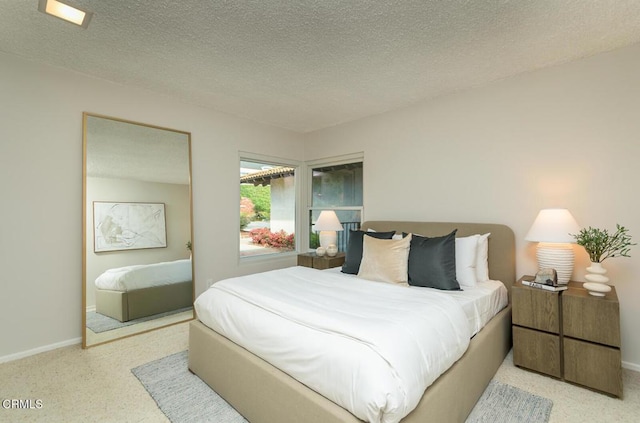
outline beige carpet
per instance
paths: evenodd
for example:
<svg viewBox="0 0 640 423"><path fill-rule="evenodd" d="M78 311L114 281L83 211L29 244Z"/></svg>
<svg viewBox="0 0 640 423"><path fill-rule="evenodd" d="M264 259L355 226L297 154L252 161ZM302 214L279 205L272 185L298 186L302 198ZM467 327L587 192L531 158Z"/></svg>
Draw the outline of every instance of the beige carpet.
<svg viewBox="0 0 640 423"><path fill-rule="evenodd" d="M23 422L84 422L89 421L112 422L168 422L166 418L130 370L135 367L186 349L188 345L188 323L177 325L85 350L77 346L67 347L0 365L0 399L42 400L42 408L11 410L0 407L0 421ZM510 354L505 360L495 377L499 381L553 400L550 423L617 422L637 422L640 414L640 373L623 370L625 400L619 400L533 373L514 368Z"/></svg>

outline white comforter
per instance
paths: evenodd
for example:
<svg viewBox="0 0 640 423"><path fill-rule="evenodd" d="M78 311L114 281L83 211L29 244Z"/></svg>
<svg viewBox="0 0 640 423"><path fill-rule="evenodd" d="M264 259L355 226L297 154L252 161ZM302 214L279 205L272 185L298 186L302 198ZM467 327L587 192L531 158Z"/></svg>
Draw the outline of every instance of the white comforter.
<svg viewBox="0 0 640 423"><path fill-rule="evenodd" d="M259 356L365 421L376 422L397 422L414 409L427 387L464 354L472 333L467 317L458 302L445 294L426 289L397 286L353 278L349 279L333 274L303 267L293 267L274 271L225 280L217 283L197 298L195 305L198 317L203 323Z"/></svg>
<svg viewBox="0 0 640 423"><path fill-rule="evenodd" d="M135 265L118 268L109 269L95 279L96 288L103 289L121 291L130 291L139 289L190 281L192 280L192 273L191 260L185 259L168 262L164 262L145 265Z"/></svg>
<svg viewBox="0 0 640 423"><path fill-rule="evenodd" d="M508 305L508 292L504 284L500 281L488 280L489 281L478 282L476 286L470 287L465 286L463 291L440 291L427 288L413 288L422 290L424 289L446 294L448 296L456 300L463 309L466 315L472 331L472 336L479 332L495 315ZM344 278L357 278L357 276L348 274L341 273L340 267L328 269L323 271L337 274Z"/></svg>

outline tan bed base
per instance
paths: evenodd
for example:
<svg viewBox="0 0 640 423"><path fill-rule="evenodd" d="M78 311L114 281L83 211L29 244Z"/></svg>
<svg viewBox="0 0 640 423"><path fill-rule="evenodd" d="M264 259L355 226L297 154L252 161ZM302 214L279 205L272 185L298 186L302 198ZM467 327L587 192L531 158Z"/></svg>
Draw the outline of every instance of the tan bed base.
<svg viewBox="0 0 640 423"><path fill-rule="evenodd" d="M119 291L96 289L96 312L113 318L122 322L191 306L193 305L193 284L190 280L174 284L129 291L125 292Z"/></svg>
<svg viewBox="0 0 640 423"><path fill-rule="evenodd" d="M209 385L251 423L331 423L335 422L348 423L361 422L355 416L248 351L207 327L198 320L190 322L189 345L189 369ZM500 365L511 347L511 306L510 305L489 322L471 341L470 346L461 359L435 381L427 390L416 408L403 419L403 423L448 422L464 422ZM369 228L380 231L391 230L410 232L427 236L440 236L458 228L457 236L466 236L474 234L493 233L489 239L489 272L491 279L502 280L510 291L515 279L515 239L511 229L503 225L467 223L417 222L381 222L365 222L362 226L365 230Z"/></svg>
<svg viewBox="0 0 640 423"><path fill-rule="evenodd" d="M189 369L203 380L251 423L338 423L355 423L362 422L346 410L307 387L280 370L207 327L197 320L190 322L189 345ZM498 315L481 331L473 338L468 349L460 360L436 380L427 390L416 408L401 421L406 423L445 422L464 422L500 365L511 347L511 306Z"/></svg>

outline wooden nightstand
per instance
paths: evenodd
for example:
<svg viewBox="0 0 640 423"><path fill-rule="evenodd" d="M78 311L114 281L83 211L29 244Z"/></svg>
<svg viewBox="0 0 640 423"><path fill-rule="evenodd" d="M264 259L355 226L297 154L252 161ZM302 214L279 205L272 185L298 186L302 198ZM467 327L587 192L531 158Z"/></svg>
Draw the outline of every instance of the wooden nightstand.
<svg viewBox="0 0 640 423"><path fill-rule="evenodd" d="M568 290L563 292L562 297L564 368L564 380L581 385L619 397L623 395L621 359L620 322L619 304L615 287L603 298L591 296L580 282L570 282Z"/></svg>
<svg viewBox="0 0 640 423"><path fill-rule="evenodd" d="M615 288L603 298L590 296L580 282L569 281L568 290L555 292L524 286L521 278L512 288L513 357L514 365L549 375L576 384L618 397L622 396L622 378L620 344L619 305Z"/></svg>
<svg viewBox="0 0 640 423"><path fill-rule="evenodd" d="M324 256L319 256L313 252L308 253L303 253L298 255L297 265L302 266L318 269L327 269L342 266L345 260L345 252L339 252L336 256L332 257Z"/></svg>

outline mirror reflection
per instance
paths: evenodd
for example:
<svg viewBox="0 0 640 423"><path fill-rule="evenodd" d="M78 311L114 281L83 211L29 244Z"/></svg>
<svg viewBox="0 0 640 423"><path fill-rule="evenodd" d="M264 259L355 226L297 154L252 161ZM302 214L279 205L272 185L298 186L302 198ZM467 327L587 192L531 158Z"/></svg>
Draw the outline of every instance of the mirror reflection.
<svg viewBox="0 0 640 423"><path fill-rule="evenodd" d="M84 325L83 348L191 319L194 295L193 264L191 257L192 221L190 175L190 133L104 116L85 113L83 119L84 171L83 175L84 203L83 311Z"/></svg>

